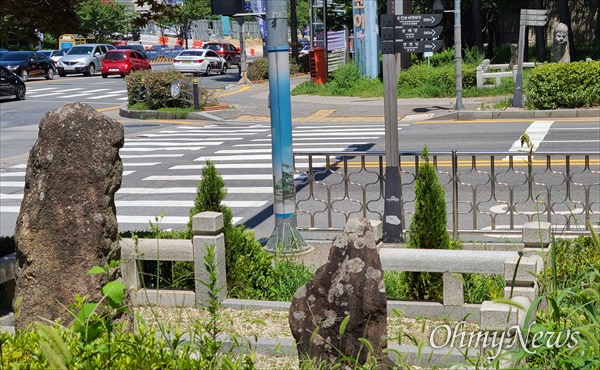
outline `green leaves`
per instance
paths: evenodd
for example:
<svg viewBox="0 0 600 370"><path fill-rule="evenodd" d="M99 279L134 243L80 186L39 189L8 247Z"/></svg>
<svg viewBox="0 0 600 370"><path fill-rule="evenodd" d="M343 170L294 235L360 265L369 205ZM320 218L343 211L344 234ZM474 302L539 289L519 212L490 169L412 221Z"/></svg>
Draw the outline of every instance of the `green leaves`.
<svg viewBox="0 0 600 370"><path fill-rule="evenodd" d="M564 108L587 107L596 106L600 104L600 61L594 61L588 62L580 61L582 62L562 63L554 63L537 66L533 71L526 86L527 104L534 109L551 109Z"/></svg>
<svg viewBox="0 0 600 370"><path fill-rule="evenodd" d="M111 281L104 285L101 290L102 294L106 297L109 304L112 308L116 309L120 309L123 305L125 297L126 289L126 285L119 281Z"/></svg>

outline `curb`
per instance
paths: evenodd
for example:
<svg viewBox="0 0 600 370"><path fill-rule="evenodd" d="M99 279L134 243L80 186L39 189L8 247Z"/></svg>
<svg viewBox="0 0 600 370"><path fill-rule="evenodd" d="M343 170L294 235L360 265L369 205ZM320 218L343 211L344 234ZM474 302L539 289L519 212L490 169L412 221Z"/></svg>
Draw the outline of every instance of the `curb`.
<svg viewBox="0 0 600 370"><path fill-rule="evenodd" d="M537 119L560 118L600 118L600 108L581 109L544 110L523 110L519 109L511 110L471 111L464 110L447 113L432 117L430 120L442 120L453 119L464 120L487 119Z"/></svg>
<svg viewBox="0 0 600 370"><path fill-rule="evenodd" d="M119 108L119 116L127 118L138 119L153 119L176 120L182 120L186 119L191 120L200 120L221 121L225 120L208 112L212 111L226 109L228 109L232 106L229 104L221 104L216 106L206 107L207 109L200 112L195 112L187 113L185 117L183 117L179 114L168 112L160 112L153 110L131 110L127 109L127 103L123 103Z"/></svg>

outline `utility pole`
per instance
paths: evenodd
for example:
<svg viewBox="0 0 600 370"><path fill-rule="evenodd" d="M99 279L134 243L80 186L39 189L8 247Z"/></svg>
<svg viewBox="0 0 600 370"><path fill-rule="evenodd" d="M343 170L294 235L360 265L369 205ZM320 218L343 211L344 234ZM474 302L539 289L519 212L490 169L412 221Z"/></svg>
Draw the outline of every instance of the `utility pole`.
<svg viewBox="0 0 600 370"><path fill-rule="evenodd" d="M267 48L268 59L269 99L271 118L272 156L273 175L275 228L268 240L265 249L272 252L294 253L306 250L308 246L296 228L294 172L294 166L292 138L291 104L288 48L287 37L287 19L286 0L267 0L266 6Z"/></svg>
<svg viewBox="0 0 600 370"><path fill-rule="evenodd" d="M396 55L393 53L383 53L382 58L384 93L384 114L386 165L385 170L384 207L383 232L383 243L398 243L403 242L403 227L404 223L403 208L403 200L399 167L398 124L397 81L397 74ZM394 0L388 0L387 5L387 15L395 15L395 5Z"/></svg>
<svg viewBox="0 0 600 370"><path fill-rule="evenodd" d="M460 4L460 0L454 0L454 29L455 51L455 80L456 98L456 102L454 108L456 110L464 109L464 106L462 102L462 52L461 27Z"/></svg>
<svg viewBox="0 0 600 370"><path fill-rule="evenodd" d="M290 28L291 38L292 54L292 58L297 61L299 55L298 48L297 25L296 0L290 0Z"/></svg>

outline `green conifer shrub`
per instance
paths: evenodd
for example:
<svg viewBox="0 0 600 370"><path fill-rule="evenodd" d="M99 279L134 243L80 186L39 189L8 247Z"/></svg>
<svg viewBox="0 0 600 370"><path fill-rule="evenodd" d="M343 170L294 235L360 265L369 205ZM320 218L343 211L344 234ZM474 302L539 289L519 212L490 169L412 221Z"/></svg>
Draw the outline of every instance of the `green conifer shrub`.
<svg viewBox="0 0 600 370"><path fill-rule="evenodd" d="M429 161L427 148L425 145L421 157L424 161L420 164L415 186L415 213L412 219L409 230L410 236L408 244L410 248L433 249L449 249L450 243L449 236L446 230L447 217L446 213L445 192L438 179L435 167ZM437 300L441 299L443 290L441 273L408 272L406 276L409 286L409 297L415 299L424 299Z"/></svg>

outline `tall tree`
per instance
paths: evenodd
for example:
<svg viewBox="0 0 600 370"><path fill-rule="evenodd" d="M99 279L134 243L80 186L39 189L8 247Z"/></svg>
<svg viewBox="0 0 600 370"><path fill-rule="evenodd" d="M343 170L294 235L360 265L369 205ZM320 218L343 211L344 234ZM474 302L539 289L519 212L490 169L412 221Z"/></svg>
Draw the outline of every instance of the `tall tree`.
<svg viewBox="0 0 600 370"><path fill-rule="evenodd" d="M80 19L82 27L86 34L91 34L95 36L96 42L106 42L110 40L112 35L116 33L128 33L131 29L131 22L134 16L125 5L114 2L105 3L100 0L86 0L81 2L80 9L76 12Z"/></svg>
<svg viewBox="0 0 600 370"><path fill-rule="evenodd" d="M168 24L176 24L178 29L179 39L186 39L186 48L188 47L187 40L190 30L192 22L195 20L207 18L213 18L210 5L210 0L186 0L181 4L177 4L173 5L169 2L158 0L136 0L137 6L147 6L150 11L138 15L133 24L141 27L151 22L156 23L161 29Z"/></svg>
<svg viewBox="0 0 600 370"><path fill-rule="evenodd" d="M68 33L81 33L81 26L76 13L80 5L80 1L76 0L31 0L27 1L19 0L2 0L0 3L0 43L6 46L9 42L15 42L21 40L33 44L37 44L38 40L37 32L48 33L58 38L61 34Z"/></svg>
<svg viewBox="0 0 600 370"><path fill-rule="evenodd" d="M572 28L571 23L571 18L568 0L557 0L557 8L560 22L568 26L568 31L569 46L570 56L570 60L575 61L576 54L575 53L575 47Z"/></svg>
<svg viewBox="0 0 600 370"><path fill-rule="evenodd" d="M472 14L473 18L472 19L473 23L474 35L474 43L478 50L481 55L484 51L483 44L482 21L481 0L472 0Z"/></svg>
<svg viewBox="0 0 600 370"><path fill-rule="evenodd" d="M536 41L537 58L538 62L544 62L546 59L546 40L545 27L535 27ZM544 0L534 0L533 8L538 9L544 9Z"/></svg>

